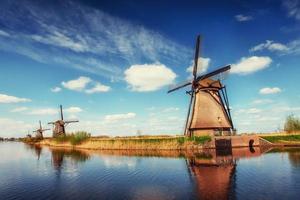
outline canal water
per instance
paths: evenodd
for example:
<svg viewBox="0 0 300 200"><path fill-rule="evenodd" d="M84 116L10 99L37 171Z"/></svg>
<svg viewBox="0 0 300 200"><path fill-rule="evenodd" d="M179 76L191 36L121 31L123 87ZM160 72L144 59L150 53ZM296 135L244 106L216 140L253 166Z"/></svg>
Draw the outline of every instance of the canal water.
<svg viewBox="0 0 300 200"><path fill-rule="evenodd" d="M250 149L234 149L230 151L217 151L212 150L200 152L152 151L102 151L76 150L31 146L16 142L1 142L0 147L0 199L6 200L13 199L151 199L155 200L164 199L264 199L300 199L300 149L295 148L283 149L262 149L258 148Z"/></svg>

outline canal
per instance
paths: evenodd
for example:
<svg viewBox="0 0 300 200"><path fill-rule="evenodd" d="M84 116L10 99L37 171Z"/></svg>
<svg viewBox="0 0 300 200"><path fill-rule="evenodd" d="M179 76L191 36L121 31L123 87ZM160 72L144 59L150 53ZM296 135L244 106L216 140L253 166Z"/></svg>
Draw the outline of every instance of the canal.
<svg viewBox="0 0 300 200"><path fill-rule="evenodd" d="M300 193L300 148L279 149L241 148L230 151L221 151L209 150L196 152L158 151L99 151L66 149L32 146L17 142L0 142L0 199L127 199L251 199L299 199Z"/></svg>

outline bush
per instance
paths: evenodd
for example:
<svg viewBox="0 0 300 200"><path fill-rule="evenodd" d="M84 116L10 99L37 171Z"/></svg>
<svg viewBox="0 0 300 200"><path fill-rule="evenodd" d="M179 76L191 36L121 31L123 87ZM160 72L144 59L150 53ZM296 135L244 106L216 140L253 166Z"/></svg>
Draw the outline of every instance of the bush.
<svg viewBox="0 0 300 200"><path fill-rule="evenodd" d="M60 143L69 142L73 145L77 145L80 144L86 140L91 137L91 134L84 131L78 131L80 132L76 132L74 133L68 134L65 136L59 136L55 138L55 141Z"/></svg>
<svg viewBox="0 0 300 200"><path fill-rule="evenodd" d="M78 131L80 132L77 132L74 134L69 135L71 136L70 138L70 142L72 145L76 145L80 144L84 141L91 137L91 134L83 131Z"/></svg>
<svg viewBox="0 0 300 200"><path fill-rule="evenodd" d="M295 132L296 131L300 131L300 119L295 117L294 115L290 115L288 116L287 116L284 126L284 130L289 133Z"/></svg>
<svg viewBox="0 0 300 200"><path fill-rule="evenodd" d="M211 141L211 137L209 136L193 136L191 137L179 137L178 136L177 141L181 146L184 142L188 141L192 141L196 144L205 144L203 143Z"/></svg>

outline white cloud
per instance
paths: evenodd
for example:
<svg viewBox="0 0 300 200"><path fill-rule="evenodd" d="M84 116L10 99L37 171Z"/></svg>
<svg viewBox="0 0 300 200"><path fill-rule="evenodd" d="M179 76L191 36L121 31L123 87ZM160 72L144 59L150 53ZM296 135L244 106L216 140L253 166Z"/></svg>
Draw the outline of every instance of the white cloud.
<svg viewBox="0 0 300 200"><path fill-rule="evenodd" d="M253 20L253 17L252 16L248 16L240 14L238 15L236 15L235 18L237 21L242 22Z"/></svg>
<svg viewBox="0 0 300 200"><path fill-rule="evenodd" d="M0 6L0 23L6 28L0 32L1 36L10 36L8 37L0 37L0 50L12 52L28 57L38 62L54 64L58 66L73 68L86 72L103 76L109 79L120 80L125 67L134 63L147 62L158 62L163 59L168 61L172 64L177 64L187 59L193 53L191 49L171 40L157 31L151 30L139 24L116 17L100 10L77 3L73 1L61 1L55 6L46 9L42 9L42 5L33 1L29 2L11 2ZM24 21L31 25L30 30L23 26ZM56 7L65 8L64 12L60 12Z"/></svg>
<svg viewBox="0 0 300 200"><path fill-rule="evenodd" d="M13 109L10 111L14 113L21 112L28 110L28 108L26 107L17 107Z"/></svg>
<svg viewBox="0 0 300 200"><path fill-rule="evenodd" d="M163 112L170 112L179 111L180 109L176 107L171 107L163 109Z"/></svg>
<svg viewBox="0 0 300 200"><path fill-rule="evenodd" d="M26 123L26 122L8 118L0 118L0 123L1 131L0 136L3 137L23 137L27 134L28 130L32 130L33 128L34 127L30 124Z"/></svg>
<svg viewBox="0 0 300 200"><path fill-rule="evenodd" d="M284 44L268 40L264 43L259 44L251 48L249 51L252 52L258 51L267 50L274 52L280 53L280 55L293 54L300 54L300 39L296 39L291 41L286 44Z"/></svg>
<svg viewBox="0 0 300 200"><path fill-rule="evenodd" d="M249 114L256 114L261 112L261 110L256 108L250 108L249 111L248 109L246 113Z"/></svg>
<svg viewBox="0 0 300 200"><path fill-rule="evenodd" d="M264 69L268 67L272 61L273 60L269 57L263 57L254 56L250 57L247 57L249 58L243 57L237 64L233 64L230 72L233 73L240 74L244 75L253 73L260 70Z"/></svg>
<svg viewBox="0 0 300 200"><path fill-rule="evenodd" d="M281 91L281 89L277 87L269 88L271 87L266 87L261 89L260 89L259 93L262 94L271 94L280 93Z"/></svg>
<svg viewBox="0 0 300 200"><path fill-rule="evenodd" d="M7 94L0 94L0 103L16 103L25 102L29 102L32 100L25 98L21 98L13 96L5 95Z"/></svg>
<svg viewBox="0 0 300 200"><path fill-rule="evenodd" d="M240 109L236 111L235 112L236 115L245 114L257 114L261 112L261 110L256 108L251 108L247 109Z"/></svg>
<svg viewBox="0 0 300 200"><path fill-rule="evenodd" d="M61 90L61 88L59 87L53 87L55 88L51 88L50 90L55 93L62 91Z"/></svg>
<svg viewBox="0 0 300 200"><path fill-rule="evenodd" d="M207 71L209 65L211 60L210 58L205 58L199 57L197 61L198 61L197 75L198 74L203 73ZM192 73L193 71L194 63L193 59L191 62L191 66L189 66L186 70L187 72Z"/></svg>
<svg viewBox="0 0 300 200"><path fill-rule="evenodd" d="M97 82L93 88L87 89L84 91L88 94L92 94L95 93L106 92L110 91L111 88L108 86L102 84L98 82Z"/></svg>
<svg viewBox="0 0 300 200"><path fill-rule="evenodd" d="M79 107L70 107L63 110L67 113L73 113L71 114L82 112L83 110Z"/></svg>
<svg viewBox="0 0 300 200"><path fill-rule="evenodd" d="M268 104L273 102L273 100L269 99L259 99L255 100L251 103L256 104Z"/></svg>
<svg viewBox="0 0 300 200"><path fill-rule="evenodd" d="M130 113L132 112L124 114L120 114L106 115L104 118L104 120L108 122L116 122L122 120L135 118L136 116L136 114L134 113Z"/></svg>
<svg viewBox="0 0 300 200"><path fill-rule="evenodd" d="M298 20L300 20L300 1L298 0L284 0L283 3L283 7L287 10L288 14L289 17L293 17Z"/></svg>
<svg viewBox="0 0 300 200"><path fill-rule="evenodd" d="M87 86L87 84L91 82L92 81L89 77L81 76L77 79L73 80L72 80L65 82L64 81L61 83L63 87L64 87L70 90L81 91Z"/></svg>
<svg viewBox="0 0 300 200"><path fill-rule="evenodd" d="M55 108L41 108L37 109L33 109L26 114L33 115L55 115L59 113L59 110ZM68 107L70 108L66 108L62 110L67 113L72 114L78 113L84 111L79 107Z"/></svg>
<svg viewBox="0 0 300 200"><path fill-rule="evenodd" d="M50 34L43 37L44 36L34 35L33 34L32 39L42 43L57 46L67 48L76 52L85 52L89 50L89 48L87 45L87 44L82 41L75 41L71 38L58 31L52 31L54 32Z"/></svg>
<svg viewBox="0 0 300 200"><path fill-rule="evenodd" d="M153 91L161 89L161 88L174 82L176 75L171 69L162 64L145 64L141 65L133 65L129 67L129 68L125 70L125 79L128 84L133 91L144 92Z"/></svg>
<svg viewBox="0 0 300 200"><path fill-rule="evenodd" d="M10 35L6 32L2 30L0 30L0 36L9 37Z"/></svg>
<svg viewBox="0 0 300 200"><path fill-rule="evenodd" d="M53 115L58 114L58 109L50 108L43 108L39 109L34 109L27 113L30 115Z"/></svg>
<svg viewBox="0 0 300 200"><path fill-rule="evenodd" d="M271 51L287 51L290 49L287 46L281 43L276 43L270 40L268 40L264 43L262 43L255 46L250 49L251 52L265 50L263 49L267 49Z"/></svg>
<svg viewBox="0 0 300 200"><path fill-rule="evenodd" d="M108 86L104 85L99 82L97 82L88 77L87 77L82 76L77 79L68 81L66 82L62 82L62 84L65 88L76 91L83 92L88 93L86 94L91 94L110 91L111 88ZM91 88L88 88L89 87Z"/></svg>

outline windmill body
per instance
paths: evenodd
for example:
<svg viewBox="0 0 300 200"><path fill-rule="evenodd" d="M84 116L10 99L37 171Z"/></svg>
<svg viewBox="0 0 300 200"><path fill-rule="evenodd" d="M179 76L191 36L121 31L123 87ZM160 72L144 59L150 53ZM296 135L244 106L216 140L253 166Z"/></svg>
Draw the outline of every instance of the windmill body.
<svg viewBox="0 0 300 200"><path fill-rule="evenodd" d="M71 120L65 121L63 116L63 112L62 105L60 105L60 115L61 119L54 122L50 122L47 124L50 124L54 125L53 132L53 137L66 136L65 127L67 125L70 123L80 122L77 120Z"/></svg>
<svg viewBox="0 0 300 200"><path fill-rule="evenodd" d="M32 131L36 133L36 138L41 139L43 139L43 132L51 129L43 129L41 123L41 121L39 121L39 129L38 129L34 131Z"/></svg>
<svg viewBox="0 0 300 200"><path fill-rule="evenodd" d="M193 73L194 79L186 83L180 85L168 91L169 93L177 90L184 87L191 85L191 90L187 92L191 97L187 117L185 129L185 135L191 136L194 135L200 136L198 135L228 135L232 134L234 129L231 117L229 103L227 95L226 87L222 84L220 79L213 78L219 75L230 70L230 65L220 68L212 72L199 76L197 76L198 59L199 55L200 40L200 36L197 37Z"/></svg>
<svg viewBox="0 0 300 200"><path fill-rule="evenodd" d="M229 134L231 129L233 128L231 118L229 112L230 112L225 104L223 99L226 99L222 95L223 86L219 80L216 81L212 79L205 79L200 81L195 90L194 104L193 113L191 117L190 122L189 131L193 131L193 135L201 135L210 134L208 135L217 134Z"/></svg>

